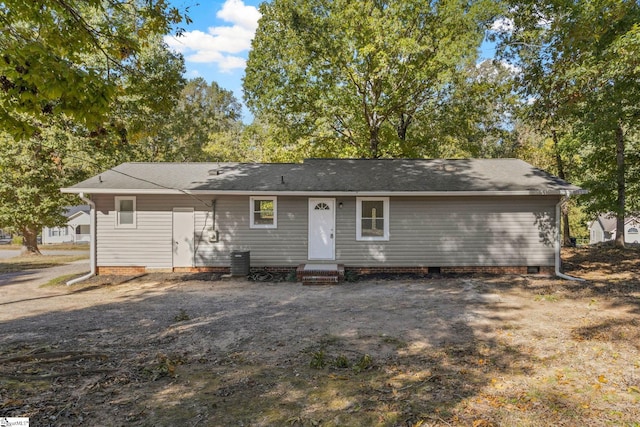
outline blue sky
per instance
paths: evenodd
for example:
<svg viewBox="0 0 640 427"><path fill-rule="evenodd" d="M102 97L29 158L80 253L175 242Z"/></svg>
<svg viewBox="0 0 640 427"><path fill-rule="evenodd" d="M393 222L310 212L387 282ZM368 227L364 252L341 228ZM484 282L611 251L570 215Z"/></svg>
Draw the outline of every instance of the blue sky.
<svg viewBox="0 0 640 427"><path fill-rule="evenodd" d="M183 27L186 31L182 37L166 36L165 41L170 47L184 54L187 78L203 77L208 82L215 81L222 87L232 91L238 100L242 102L242 81L246 60L259 17L258 6L261 0L225 0L221 1L199 0L173 0L172 4L180 9L189 8L188 14L194 23ZM245 121L250 120L249 113L244 109Z"/></svg>
<svg viewBox="0 0 640 427"><path fill-rule="evenodd" d="M186 31L182 37L166 36L165 41L170 47L184 54L187 78L203 77L208 82L215 81L222 87L232 91L238 100L242 102L242 79L251 41L255 32L259 18L258 5L263 1L257 0L173 0L172 4L180 9L189 8L188 14L194 23L183 27ZM482 48L481 59L491 58L495 52L492 44L484 43ZM245 122L252 120L246 108L243 113Z"/></svg>

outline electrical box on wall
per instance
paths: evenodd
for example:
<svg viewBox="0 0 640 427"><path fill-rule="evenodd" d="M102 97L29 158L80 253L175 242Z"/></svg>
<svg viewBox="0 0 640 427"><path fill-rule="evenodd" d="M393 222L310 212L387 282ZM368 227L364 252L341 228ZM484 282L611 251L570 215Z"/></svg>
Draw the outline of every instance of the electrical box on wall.
<svg viewBox="0 0 640 427"><path fill-rule="evenodd" d="M219 234L217 230L208 230L208 238L209 242L217 242L219 238Z"/></svg>

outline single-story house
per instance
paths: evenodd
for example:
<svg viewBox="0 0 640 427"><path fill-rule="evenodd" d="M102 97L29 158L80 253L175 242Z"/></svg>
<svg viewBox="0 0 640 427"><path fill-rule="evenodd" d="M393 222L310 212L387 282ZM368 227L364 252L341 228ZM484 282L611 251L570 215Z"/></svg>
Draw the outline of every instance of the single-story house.
<svg viewBox="0 0 640 427"><path fill-rule="evenodd" d="M617 220L615 215L610 213L600 215L588 225L590 233L590 244L595 244L614 240L616 235L617 225ZM624 229L625 243L640 243L640 218L633 216L625 218L624 225Z"/></svg>
<svg viewBox="0 0 640 427"><path fill-rule="evenodd" d="M10 244L12 240L12 234L3 229L0 229L0 244Z"/></svg>
<svg viewBox="0 0 640 427"><path fill-rule="evenodd" d="M559 273L559 205L562 198L582 193L581 189L517 159L402 160L398 159L309 159L297 164L273 163L125 163L61 191L79 194L93 206L94 270L99 274L130 274L148 271L229 271L232 253L249 252L250 266L289 270L305 265L318 271L338 265L361 272L464 272Z"/></svg>
<svg viewBox="0 0 640 427"><path fill-rule="evenodd" d="M72 206L65 208L63 215L67 218L67 222L65 226L57 227L43 227L42 234L42 244L65 243L89 243L90 239L90 205L80 205L78 206Z"/></svg>

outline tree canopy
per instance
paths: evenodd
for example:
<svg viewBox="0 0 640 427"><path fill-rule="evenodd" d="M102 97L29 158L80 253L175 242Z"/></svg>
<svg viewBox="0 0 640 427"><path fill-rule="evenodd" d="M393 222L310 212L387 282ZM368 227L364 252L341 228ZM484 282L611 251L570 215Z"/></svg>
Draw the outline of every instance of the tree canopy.
<svg viewBox="0 0 640 427"><path fill-rule="evenodd" d="M624 246L623 223L625 215L638 210L638 191L629 192L630 187L637 189L640 182L636 163L628 160L638 158L638 119L640 115L640 70L638 63L640 4L633 0L595 0L576 2L564 0L512 0L510 4L509 18L513 23L513 29L503 34L501 51L505 57L518 64L522 70L520 83L521 93L531 100L534 119L551 134L560 131L574 135L566 141L580 141L570 149L582 159L576 166L580 183L591 192L583 201L591 213L614 212L618 218L616 243Z"/></svg>
<svg viewBox="0 0 640 427"><path fill-rule="evenodd" d="M164 0L151 1L85 0L27 2L10 0L0 3L0 23L3 27L3 36L0 40L0 120L3 124L0 134L0 226L22 234L24 249L38 254L36 237L42 226L62 225L64 206L79 201L59 194L60 187L72 184L90 173L131 157L142 140L141 129L158 129L159 115L166 117L172 110L182 86L183 58L169 51L159 38L184 17Z"/></svg>
<svg viewBox="0 0 640 427"><path fill-rule="evenodd" d="M244 80L245 100L255 114L266 115L280 127L289 129L287 135L294 140L310 146L312 152L323 154L339 152L343 156L399 156L411 154L411 145L404 144L410 126L420 117L428 117L433 106L447 92L459 68L475 61L477 49L483 37L485 21L492 9L489 3L443 0L426 3L418 0L396 1L369 0L358 2L343 0L275 0L261 5L262 17L252 45Z"/></svg>
<svg viewBox="0 0 640 427"><path fill-rule="evenodd" d="M113 98L117 95L117 86L114 77L131 65L152 35L165 34L184 19L188 22L188 18L165 0L134 0L130 1L110 0L49 0L39 1L7 0L0 3L0 24L3 30L0 40L0 120L5 130L16 138L29 137L37 130L37 122L49 115L64 114L90 128L100 125L111 106Z"/></svg>

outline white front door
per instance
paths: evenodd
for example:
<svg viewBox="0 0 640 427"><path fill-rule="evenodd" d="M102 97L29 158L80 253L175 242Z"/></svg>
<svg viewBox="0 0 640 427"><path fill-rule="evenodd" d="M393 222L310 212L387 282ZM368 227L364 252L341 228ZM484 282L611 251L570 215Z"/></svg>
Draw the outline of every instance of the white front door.
<svg viewBox="0 0 640 427"><path fill-rule="evenodd" d="M335 199L329 199L309 198L309 211L308 252L308 260L335 260Z"/></svg>
<svg viewBox="0 0 640 427"><path fill-rule="evenodd" d="M192 267L194 264L194 208L173 208L173 267Z"/></svg>

